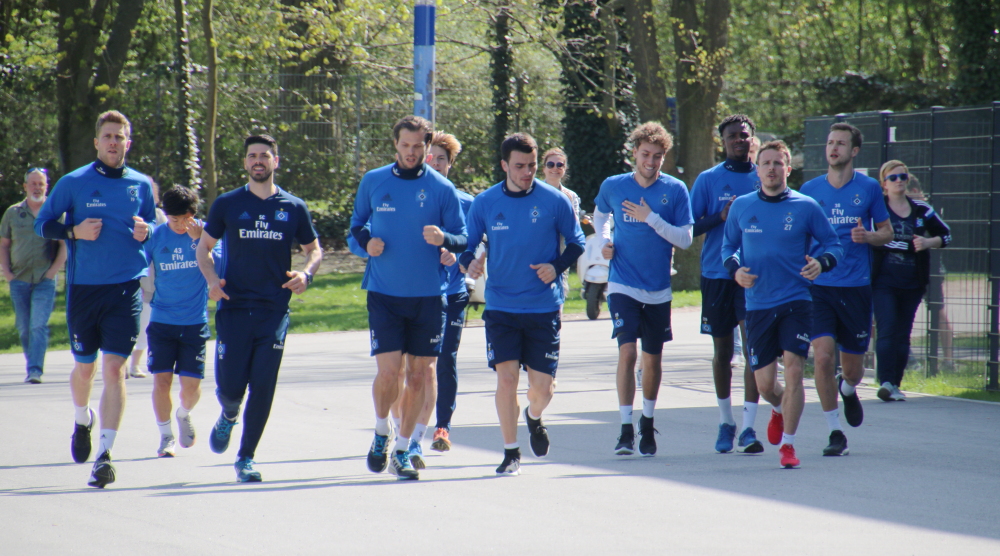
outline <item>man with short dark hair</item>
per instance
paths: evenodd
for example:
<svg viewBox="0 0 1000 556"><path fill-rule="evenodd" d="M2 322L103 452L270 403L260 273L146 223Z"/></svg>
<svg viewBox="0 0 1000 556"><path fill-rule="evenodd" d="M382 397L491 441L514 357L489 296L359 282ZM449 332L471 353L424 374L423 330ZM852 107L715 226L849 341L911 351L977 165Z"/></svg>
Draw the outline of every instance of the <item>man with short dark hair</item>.
<svg viewBox="0 0 1000 556"><path fill-rule="evenodd" d="M212 206L197 248L197 259L209 289L209 297L217 302L216 323L216 392L222 411L212 430L209 441L212 451L220 454L226 451L247 387L250 391L243 417L244 428L235 466L238 482L261 482L261 475L255 468L253 459L271 409L289 324L289 303L292 293L302 294L312 281L322 259L322 251L305 202L274 184L274 172L279 166L278 145L270 135L253 135L245 139L244 169L250 178L246 185L218 197ZM304 271L291 271L291 247L297 241L306 257ZM211 253L219 239L223 239L220 274Z"/></svg>
<svg viewBox="0 0 1000 556"><path fill-rule="evenodd" d="M48 322L53 309L56 290L56 276L65 264L66 250L63 241L50 240L39 237L34 231L34 221L46 198L48 187L47 169L35 167L25 173L23 187L27 196L24 200L8 208L0 221L0 271L9 285L11 298L15 313L15 325L18 331L27 366L25 383L41 384L49 336Z"/></svg>
<svg viewBox="0 0 1000 556"><path fill-rule="evenodd" d="M88 485L101 488L115 481L116 471L111 461L111 453L125 408L125 361L132 351L138 334L142 301L139 279L148 274L148 264L142 244L148 237L155 214L150 178L125 165L125 157L131 145L131 126L127 118L118 111L106 111L97 118L95 144L97 160L62 177L40 210L34 224L35 232L48 239L68 240L67 301L67 318L72 350L76 363L70 377L76 424L71 444L73 459L78 463L86 462L92 449L90 433L95 421L89 402L95 376L97 353L103 351L103 392L100 405L101 423L99 448Z"/></svg>
<svg viewBox="0 0 1000 556"><path fill-rule="evenodd" d="M560 308L566 295L557 278L582 254L584 239L579 223L568 198L560 191L536 179L538 149L535 140L525 133L514 133L501 143L501 164L507 178L475 197L469 213L469 245L458 261L472 279L482 276L485 253L476 259L475 252L485 234L489 245L490 273L485 292L486 306L483 314L486 330L488 364L495 369L497 377L496 404L504 445L504 459L495 472L499 475L518 475L521 456L517 439L517 424L520 411L516 395L521 365L527 370L529 386L527 396L529 403L524 412L531 450L537 458L548 455L550 441L540 418L553 397L559 354ZM565 239L566 248L560 256L560 235Z"/></svg>

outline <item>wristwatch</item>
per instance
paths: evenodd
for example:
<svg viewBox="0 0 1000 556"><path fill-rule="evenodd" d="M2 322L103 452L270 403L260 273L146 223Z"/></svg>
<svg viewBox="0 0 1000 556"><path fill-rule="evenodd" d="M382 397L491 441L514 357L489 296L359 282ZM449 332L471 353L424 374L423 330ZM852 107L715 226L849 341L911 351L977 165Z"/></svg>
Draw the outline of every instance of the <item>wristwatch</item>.
<svg viewBox="0 0 1000 556"><path fill-rule="evenodd" d="M307 286L312 284L314 278L312 274L304 271L305 277L306 275L306 280Z"/></svg>

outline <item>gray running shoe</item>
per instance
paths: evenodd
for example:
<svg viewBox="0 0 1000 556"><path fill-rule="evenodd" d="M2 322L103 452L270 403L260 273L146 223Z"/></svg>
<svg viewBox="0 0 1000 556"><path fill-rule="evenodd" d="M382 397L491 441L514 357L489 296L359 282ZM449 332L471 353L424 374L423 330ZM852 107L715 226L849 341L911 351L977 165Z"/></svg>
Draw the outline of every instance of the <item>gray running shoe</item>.
<svg viewBox="0 0 1000 556"><path fill-rule="evenodd" d="M175 439L173 436L161 435L161 440L160 445L157 451L158 457L162 458L173 457L175 456Z"/></svg>
<svg viewBox="0 0 1000 556"><path fill-rule="evenodd" d="M185 417L180 417L180 409L177 410L176 415L179 431L179 443L181 447L188 448L194 445L196 440L196 435L191 418L190 413Z"/></svg>

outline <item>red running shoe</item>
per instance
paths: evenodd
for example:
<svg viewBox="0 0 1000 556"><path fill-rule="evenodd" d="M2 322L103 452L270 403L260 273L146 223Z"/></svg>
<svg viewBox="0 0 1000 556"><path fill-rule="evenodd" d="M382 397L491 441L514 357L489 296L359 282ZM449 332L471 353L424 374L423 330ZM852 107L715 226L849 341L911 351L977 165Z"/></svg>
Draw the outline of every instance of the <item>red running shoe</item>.
<svg viewBox="0 0 1000 556"><path fill-rule="evenodd" d="M784 428L783 415L776 412L772 409L771 417L767 429L767 433L768 441L773 445L778 445L781 441Z"/></svg>
<svg viewBox="0 0 1000 556"><path fill-rule="evenodd" d="M790 444L785 444L779 448L781 468L790 469L798 468L800 465L800 461L796 456L794 447Z"/></svg>

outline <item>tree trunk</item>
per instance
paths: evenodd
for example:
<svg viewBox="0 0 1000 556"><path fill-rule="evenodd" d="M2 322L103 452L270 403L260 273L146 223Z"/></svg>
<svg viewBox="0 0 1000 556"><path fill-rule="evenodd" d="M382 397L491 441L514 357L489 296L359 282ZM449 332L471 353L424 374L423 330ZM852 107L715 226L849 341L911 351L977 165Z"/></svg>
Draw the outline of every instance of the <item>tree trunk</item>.
<svg viewBox="0 0 1000 556"><path fill-rule="evenodd" d="M203 165L205 208L205 214L218 195L215 146L217 117L218 85L217 49L215 41L212 15L213 5L213 0L203 0L202 19L203 31L206 42L208 85L206 107L206 127L204 131L204 142Z"/></svg>
<svg viewBox="0 0 1000 556"><path fill-rule="evenodd" d="M490 66L493 91L493 102L494 116L491 134L491 149L493 153L494 165L494 181L498 182L504 179L505 175L500 164L500 147L510 127L514 101L512 90L513 74L512 69L513 57L510 39L510 8L506 0L498 7L498 13L493 17L494 43L491 52Z"/></svg>
<svg viewBox="0 0 1000 556"><path fill-rule="evenodd" d="M181 181L179 185L194 188L200 188L198 149L195 128L191 89L191 67L187 29L186 0L174 0L176 40L177 51L176 70L178 93L178 152L178 175Z"/></svg>

